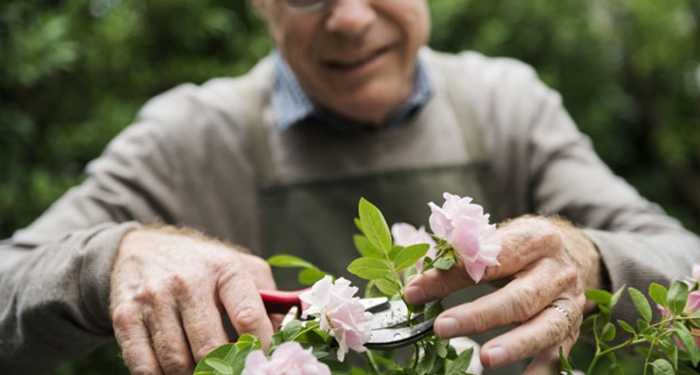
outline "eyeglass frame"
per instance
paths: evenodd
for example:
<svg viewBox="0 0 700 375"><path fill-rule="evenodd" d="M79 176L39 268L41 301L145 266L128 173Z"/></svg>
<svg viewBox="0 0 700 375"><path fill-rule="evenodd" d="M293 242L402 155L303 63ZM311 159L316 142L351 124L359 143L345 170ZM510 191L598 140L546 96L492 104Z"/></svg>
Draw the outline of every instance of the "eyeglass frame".
<svg viewBox="0 0 700 375"><path fill-rule="evenodd" d="M293 11L301 13L309 13L323 9L330 5L331 3L337 0L318 0L313 4L301 6L290 4L289 0L277 0L282 3L284 6Z"/></svg>

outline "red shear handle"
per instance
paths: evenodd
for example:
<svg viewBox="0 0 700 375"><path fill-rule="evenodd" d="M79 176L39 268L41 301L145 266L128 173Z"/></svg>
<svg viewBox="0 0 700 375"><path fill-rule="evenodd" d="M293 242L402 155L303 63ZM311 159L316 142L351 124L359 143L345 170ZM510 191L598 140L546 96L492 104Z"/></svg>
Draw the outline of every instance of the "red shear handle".
<svg viewBox="0 0 700 375"><path fill-rule="evenodd" d="M267 290L259 290L259 293L264 303L266 309L268 313L286 314L292 306L296 306L300 309L299 314L308 306L299 299L299 295L302 293L310 290L310 288L306 289L293 291Z"/></svg>

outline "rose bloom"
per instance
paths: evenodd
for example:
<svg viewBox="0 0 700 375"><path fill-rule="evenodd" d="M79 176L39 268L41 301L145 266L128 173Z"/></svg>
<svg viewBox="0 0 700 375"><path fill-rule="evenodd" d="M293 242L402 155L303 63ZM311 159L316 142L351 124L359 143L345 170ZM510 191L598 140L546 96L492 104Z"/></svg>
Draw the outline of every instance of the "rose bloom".
<svg viewBox="0 0 700 375"><path fill-rule="evenodd" d="M497 257L501 250L501 241L496 232L496 226L489 223L489 215L484 213L480 205L472 203L472 198L468 197L463 198L446 192L443 195L445 202L441 208L432 202L429 203L432 213L429 219L430 226L434 234L444 239L451 244L463 262L468 273L475 282L480 282L487 266L498 266Z"/></svg>
<svg viewBox="0 0 700 375"><path fill-rule="evenodd" d="M329 331L339 344L339 348L337 352L338 360L343 361L346 354L350 348L360 353L367 349L363 346L371 338L371 328L372 314L366 311L358 297L353 297L359 288L350 286L350 281L341 277L333 283L329 275L314 284L310 291L300 294L299 298L311 306L302 312L302 318L316 314L321 314L319 329Z"/></svg>
<svg viewBox="0 0 700 375"><path fill-rule="evenodd" d="M319 362L315 356L311 353L311 349L304 350L298 342L285 342L274 351L269 360L266 358L262 350L257 350L250 352L246 358L244 370L241 375L331 375L330 369L326 364Z"/></svg>
<svg viewBox="0 0 700 375"><path fill-rule="evenodd" d="M417 229L412 225L405 223L396 223L392 226L391 231L395 244L401 246L406 247L419 244L428 244L430 247L425 256L433 257L437 254L437 250L435 249L436 243L432 237L425 231L425 227L421 226ZM419 272L422 268L423 259L421 259L415 265Z"/></svg>

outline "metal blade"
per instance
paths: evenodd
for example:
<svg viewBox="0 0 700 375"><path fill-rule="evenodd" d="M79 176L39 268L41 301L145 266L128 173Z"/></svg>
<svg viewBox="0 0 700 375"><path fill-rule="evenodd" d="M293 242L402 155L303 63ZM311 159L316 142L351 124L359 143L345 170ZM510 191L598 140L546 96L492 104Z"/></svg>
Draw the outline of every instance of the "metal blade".
<svg viewBox="0 0 700 375"><path fill-rule="evenodd" d="M396 328L389 328L373 330L371 333L371 338L365 345L366 348L371 349L393 349L409 345L425 337L433 331L434 317L424 322L418 323L412 326Z"/></svg>

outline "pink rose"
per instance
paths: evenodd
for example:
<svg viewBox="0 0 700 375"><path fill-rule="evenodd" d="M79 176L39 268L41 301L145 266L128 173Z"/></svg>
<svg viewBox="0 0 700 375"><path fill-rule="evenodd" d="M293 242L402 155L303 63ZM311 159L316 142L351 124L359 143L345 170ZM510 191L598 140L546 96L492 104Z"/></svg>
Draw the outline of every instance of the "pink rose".
<svg viewBox="0 0 700 375"><path fill-rule="evenodd" d="M462 198L456 195L444 193L445 202L441 208L432 202L429 203L432 213L429 219L430 226L434 234L444 239L451 244L464 263L467 271L471 278L476 282L480 281L487 266L495 266L499 265L497 257L501 250L501 241L496 232L496 226L489 223L489 215L483 213L483 209L480 205L471 203L472 199L468 197Z"/></svg>
<svg viewBox="0 0 700 375"><path fill-rule="evenodd" d="M257 350L250 352L246 358L244 370L241 375L330 375L331 373L329 368L326 364L319 362L315 356L311 353L311 349L304 350L298 342L285 342L278 347L272 354L269 361L265 356L262 350Z"/></svg>
<svg viewBox="0 0 700 375"><path fill-rule="evenodd" d="M372 314L366 311L358 297L353 297L359 288L350 286L350 281L343 278L336 279L334 285L330 276L326 276L314 284L310 291L300 294L300 299L311 306L302 312L302 317L305 318L310 315L320 314L320 329L329 331L339 344L337 353L339 361L343 361L346 354L350 348L360 353L366 350L364 344L371 338L371 328Z"/></svg>
<svg viewBox="0 0 700 375"><path fill-rule="evenodd" d="M433 257L437 254L437 250L435 249L436 243L432 237L425 231L425 227L421 226L417 229L412 225L405 223L395 223L391 229L395 244L401 246L406 247L418 244L427 244L431 246L425 256ZM420 271L422 267L423 260L421 259L416 264L417 269Z"/></svg>

